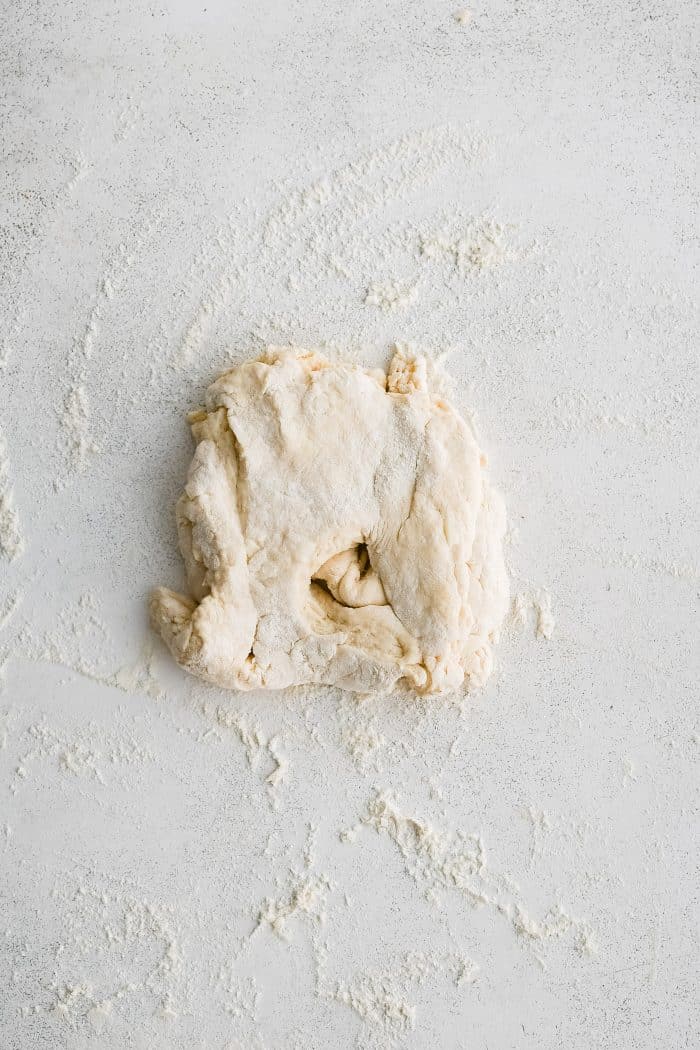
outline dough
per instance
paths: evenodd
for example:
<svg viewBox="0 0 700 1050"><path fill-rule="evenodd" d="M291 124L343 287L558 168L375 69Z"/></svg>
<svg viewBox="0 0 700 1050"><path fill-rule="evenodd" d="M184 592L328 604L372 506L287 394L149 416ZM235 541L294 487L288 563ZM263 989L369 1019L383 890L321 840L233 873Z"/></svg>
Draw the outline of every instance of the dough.
<svg viewBox="0 0 700 1050"><path fill-rule="evenodd" d="M305 683L331 684L364 693L388 689L404 678L418 692L447 692L467 681L480 685L491 671L492 649L508 605L508 585L501 548L506 521L502 502L487 483L484 460L470 428L447 402L430 392L424 359L396 351L387 374L327 360L317 353L271 347L260 360L247 362L222 375L207 391L206 408L189 415L197 446L176 516L191 598L160 587L151 598L151 619L177 660L186 670L222 687L279 689Z"/></svg>

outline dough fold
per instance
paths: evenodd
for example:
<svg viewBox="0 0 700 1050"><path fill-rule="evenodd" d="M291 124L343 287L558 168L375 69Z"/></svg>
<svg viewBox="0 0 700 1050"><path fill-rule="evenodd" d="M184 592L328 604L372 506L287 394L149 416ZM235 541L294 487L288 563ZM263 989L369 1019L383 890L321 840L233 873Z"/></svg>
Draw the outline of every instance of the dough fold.
<svg viewBox="0 0 700 1050"><path fill-rule="evenodd" d="M271 347L260 360L247 362L222 375L208 390L205 408L189 415L197 447L177 509L178 532L191 598L160 587L151 597L151 619L176 659L188 671L225 688L279 688L306 683L333 684L359 692L384 691L403 679L419 692L441 692L484 681L492 667L492 651L509 601L502 547L506 519L502 501L487 483L484 460L469 426L448 403L430 391L425 360L396 350L387 373L327 360L318 353Z"/></svg>

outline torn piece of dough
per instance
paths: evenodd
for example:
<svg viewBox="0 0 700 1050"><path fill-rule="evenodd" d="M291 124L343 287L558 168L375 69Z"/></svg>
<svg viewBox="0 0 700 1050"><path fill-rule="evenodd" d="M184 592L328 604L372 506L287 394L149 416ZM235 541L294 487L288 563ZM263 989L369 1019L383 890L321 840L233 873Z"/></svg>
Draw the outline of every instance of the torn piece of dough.
<svg viewBox="0 0 700 1050"><path fill-rule="evenodd" d="M151 619L177 660L188 671L222 687L279 689L303 683L331 684L363 693L385 690L404 678L417 692L448 692L466 681L479 686L491 671L492 649L508 606L508 585L502 551L506 515L501 500L488 485L481 453L469 426L448 403L430 391L425 359L396 350L387 375L299 350L270 348L260 360L247 362L222 375L208 390L206 407L189 416L197 446L176 516L191 598L160 587L151 598Z"/></svg>

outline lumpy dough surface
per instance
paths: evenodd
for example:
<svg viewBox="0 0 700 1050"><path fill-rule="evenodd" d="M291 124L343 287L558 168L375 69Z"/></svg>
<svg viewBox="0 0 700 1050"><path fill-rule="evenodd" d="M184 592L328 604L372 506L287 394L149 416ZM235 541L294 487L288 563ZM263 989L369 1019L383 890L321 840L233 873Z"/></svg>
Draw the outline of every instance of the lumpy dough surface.
<svg viewBox="0 0 700 1050"><path fill-rule="evenodd" d="M189 415L197 447L177 509L178 537L185 562L189 596L159 587L151 598L151 619L180 665L209 682L232 689L278 689L305 683L331 684L364 693L388 689L402 679L419 692L450 691L465 682L480 685L491 671L493 647L508 604L508 583L503 560L504 508L485 477L485 462L470 428L451 405L430 390L424 359L395 351L388 373L330 361L314 352L272 348L261 358L232 368L209 387L205 408Z"/></svg>

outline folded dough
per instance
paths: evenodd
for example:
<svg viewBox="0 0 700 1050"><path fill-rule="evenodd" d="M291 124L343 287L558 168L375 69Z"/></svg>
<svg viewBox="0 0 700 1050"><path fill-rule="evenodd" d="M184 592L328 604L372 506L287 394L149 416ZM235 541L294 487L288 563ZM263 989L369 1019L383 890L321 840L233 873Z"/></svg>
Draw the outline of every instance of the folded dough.
<svg viewBox="0 0 700 1050"><path fill-rule="evenodd" d="M161 587L151 596L151 619L178 662L190 672L228 689L279 688L306 683L332 684L362 693L385 690L404 678L418 692L448 692L466 681L480 685L491 671L492 651L509 599L502 549L505 519L502 502L486 482L483 458L469 427L448 403L430 392L424 359L396 351L387 374L327 360L316 352L271 348L259 360L247 362L222 375L208 390L205 408L189 416L197 446L177 512L178 531L191 598Z"/></svg>

